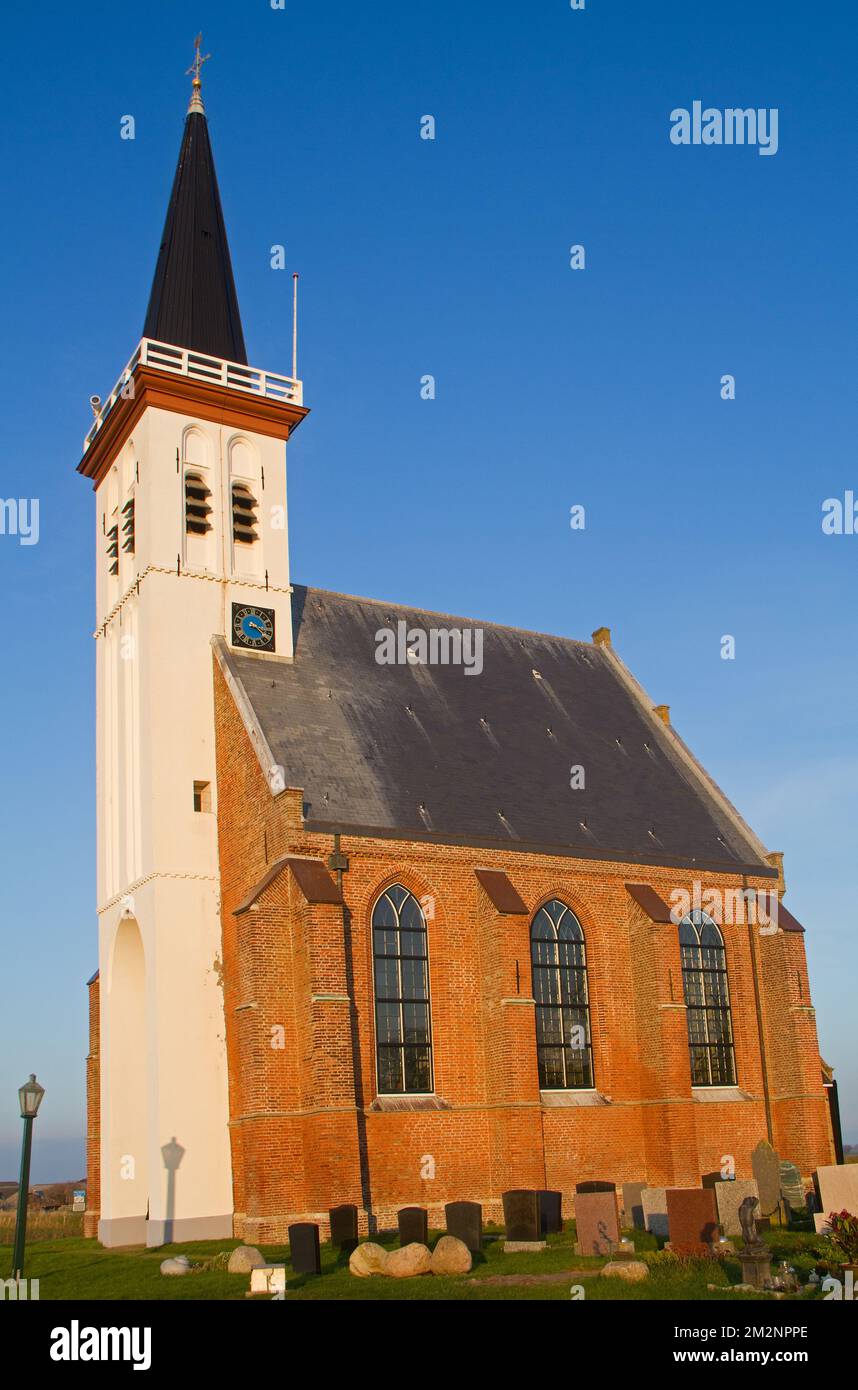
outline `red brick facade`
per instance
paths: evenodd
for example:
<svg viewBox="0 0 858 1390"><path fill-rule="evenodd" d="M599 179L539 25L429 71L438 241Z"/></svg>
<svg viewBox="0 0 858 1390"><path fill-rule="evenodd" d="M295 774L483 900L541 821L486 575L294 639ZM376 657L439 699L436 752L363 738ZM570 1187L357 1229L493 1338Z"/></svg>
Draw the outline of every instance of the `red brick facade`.
<svg viewBox="0 0 858 1390"><path fill-rule="evenodd" d="M384 1226L401 1205L424 1204L436 1218L447 1200L482 1201L488 1218L500 1216L500 1193L511 1187L560 1188L568 1216L575 1184L590 1178L692 1186L732 1154L737 1176L749 1176L751 1151L767 1134L767 1107L773 1144L806 1174L834 1157L802 936L789 931L766 935L749 925L724 926L739 1087L726 1098L692 1091L677 927L653 921L625 890L626 882L647 882L668 902L675 887L692 891L693 875L686 870L343 834L343 905L308 903L293 873L284 868L238 917L235 910L276 861L288 855L328 861L334 837L304 829L300 788L271 795L232 695L215 667L218 819L222 897L224 990L229 1073L236 1233L254 1241L281 1239L293 1219L324 1220L330 1206L354 1201L366 1230L369 1215ZM428 928L435 1096L414 1110L376 1096L371 913L380 891L395 881L434 905ZM539 1092L530 960L530 923L536 908L553 896L572 907L585 932L596 1093ZM475 868L505 870L528 912L501 915L477 881ZM709 873L707 887L771 889L772 880Z"/></svg>

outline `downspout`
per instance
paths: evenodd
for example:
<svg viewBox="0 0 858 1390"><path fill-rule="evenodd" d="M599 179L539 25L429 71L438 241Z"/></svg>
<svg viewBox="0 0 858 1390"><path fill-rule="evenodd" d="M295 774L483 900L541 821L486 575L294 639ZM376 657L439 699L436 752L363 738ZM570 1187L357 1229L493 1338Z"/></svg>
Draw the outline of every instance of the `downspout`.
<svg viewBox="0 0 858 1390"><path fill-rule="evenodd" d="M333 849L327 860L328 868L335 873L342 904L342 923L344 956L346 964L347 982L350 1004L350 1029L352 1045L352 1071L355 1096L361 1190L364 1208L367 1214L369 1234L374 1234L376 1225L372 1210L372 1196L369 1170L363 1083L360 1054L360 1041L358 1033L355 998L354 973L349 912L345 899L343 874L349 870L349 858L341 849L341 832L335 831L333 837Z"/></svg>
<svg viewBox="0 0 858 1390"><path fill-rule="evenodd" d="M768 1143L773 1146L773 1128L770 1097L769 1079L757 957L755 947L755 923L751 921L749 913L748 935L759 1043L761 1068ZM743 900L747 905L748 878L743 874Z"/></svg>

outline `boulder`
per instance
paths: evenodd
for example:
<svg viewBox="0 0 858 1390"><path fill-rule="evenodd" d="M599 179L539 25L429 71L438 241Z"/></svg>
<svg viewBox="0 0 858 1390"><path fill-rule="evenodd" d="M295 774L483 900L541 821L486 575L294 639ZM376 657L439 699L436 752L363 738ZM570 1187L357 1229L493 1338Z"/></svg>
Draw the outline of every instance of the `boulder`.
<svg viewBox="0 0 858 1390"><path fill-rule="evenodd" d="M160 1274L171 1276L188 1274L191 1270L191 1263L187 1256L176 1256L178 1257L168 1258L161 1262L160 1269Z"/></svg>
<svg viewBox="0 0 858 1390"><path fill-rule="evenodd" d="M427 1246L414 1242L392 1252L388 1258L385 1272L390 1276L396 1278L405 1278L429 1274L432 1269L432 1256Z"/></svg>
<svg viewBox="0 0 858 1390"><path fill-rule="evenodd" d="M632 1282L637 1282L649 1277L649 1270L646 1264L641 1261L626 1259L626 1260L610 1262L604 1266L600 1272L602 1277L617 1277Z"/></svg>
<svg viewBox="0 0 858 1390"><path fill-rule="evenodd" d="M268 1262L257 1248L243 1245L233 1250L229 1258L228 1272L234 1274L249 1274L253 1269L265 1267Z"/></svg>
<svg viewBox="0 0 858 1390"><path fill-rule="evenodd" d="M356 1247L349 1257L349 1268L351 1273L358 1277L369 1277L377 1275L386 1275L390 1255L384 1248L374 1242L364 1242Z"/></svg>
<svg viewBox="0 0 858 1390"><path fill-rule="evenodd" d="M472 1265L472 1259L471 1252L462 1240L450 1235L444 1235L437 1243L431 1257L431 1271L433 1275L456 1275L470 1272Z"/></svg>

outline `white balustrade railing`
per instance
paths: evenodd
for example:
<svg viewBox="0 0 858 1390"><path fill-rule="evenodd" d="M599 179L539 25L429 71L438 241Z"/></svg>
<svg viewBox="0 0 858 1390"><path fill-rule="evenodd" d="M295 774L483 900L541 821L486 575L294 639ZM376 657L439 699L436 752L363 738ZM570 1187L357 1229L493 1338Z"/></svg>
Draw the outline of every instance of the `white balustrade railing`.
<svg viewBox="0 0 858 1390"><path fill-rule="evenodd" d="M134 395L129 384L138 365L253 394L272 400L302 405L303 399L302 381L278 374L264 371L187 349L143 338L108 398L99 406L96 418L84 441L84 453L89 448L118 400Z"/></svg>

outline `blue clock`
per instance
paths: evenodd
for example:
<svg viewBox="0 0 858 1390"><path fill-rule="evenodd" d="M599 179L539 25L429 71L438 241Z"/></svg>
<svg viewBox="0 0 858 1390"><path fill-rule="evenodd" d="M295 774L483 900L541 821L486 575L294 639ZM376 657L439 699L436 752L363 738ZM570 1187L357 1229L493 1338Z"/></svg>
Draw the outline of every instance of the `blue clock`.
<svg viewBox="0 0 858 1390"><path fill-rule="evenodd" d="M235 645L258 651L274 652L275 648L275 613L270 609L232 603L232 638Z"/></svg>

